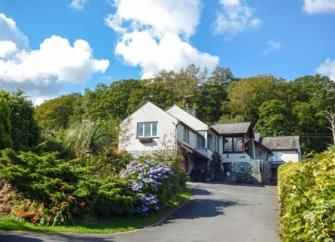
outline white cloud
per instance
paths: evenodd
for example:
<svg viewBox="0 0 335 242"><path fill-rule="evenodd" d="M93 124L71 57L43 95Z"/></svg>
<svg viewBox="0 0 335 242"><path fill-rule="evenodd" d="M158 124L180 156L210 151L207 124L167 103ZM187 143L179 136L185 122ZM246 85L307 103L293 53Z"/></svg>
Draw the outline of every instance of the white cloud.
<svg viewBox="0 0 335 242"><path fill-rule="evenodd" d="M272 52L277 50L281 49L282 45L280 42L272 40L266 42L266 47L264 51L262 53L263 55L267 55Z"/></svg>
<svg viewBox="0 0 335 242"><path fill-rule="evenodd" d="M121 56L127 64L142 67L142 78L151 77L160 70L177 70L189 64L194 64L211 69L215 67L219 61L218 57L200 51L193 47L188 40L195 32L199 21L201 9L201 4L200 0L144 0L140 1L136 0L114 0L115 13L108 16L105 20L107 25L119 34L120 38L116 46L115 53Z"/></svg>
<svg viewBox="0 0 335 242"><path fill-rule="evenodd" d="M7 58L11 55L16 52L17 49L16 44L11 41L0 41L0 58Z"/></svg>
<svg viewBox="0 0 335 242"><path fill-rule="evenodd" d="M327 58L324 62L320 64L320 66L316 69L316 73L327 76L334 81L335 81L335 60L331 58Z"/></svg>
<svg viewBox="0 0 335 242"><path fill-rule="evenodd" d="M308 13L311 14L326 13L335 12L335 0L304 0L304 3L303 10Z"/></svg>
<svg viewBox="0 0 335 242"><path fill-rule="evenodd" d="M20 48L13 42L17 39L0 41L0 87L9 90L14 90L21 87L33 100L44 98L57 95L62 88L67 83L82 83L86 81L95 73L102 73L109 67L109 60L98 60L93 58L91 46L84 40L77 40L72 44L66 39L55 35L46 39L41 43L39 48L35 50Z"/></svg>
<svg viewBox="0 0 335 242"><path fill-rule="evenodd" d="M83 10L87 2L87 0L71 0L70 6L74 9L80 11L82 11Z"/></svg>
<svg viewBox="0 0 335 242"><path fill-rule="evenodd" d="M8 17L4 14L0 12L0 41L10 41L14 43L17 47L18 48L24 49L28 48L29 44L28 38L20 31L16 24L14 20Z"/></svg>
<svg viewBox="0 0 335 242"><path fill-rule="evenodd" d="M217 34L222 34L226 39L230 39L239 33L247 30L252 29L258 28L261 24L261 20L257 17L255 17L254 12L252 8L248 6L245 0L221 0L219 1L221 9L217 13L216 19L214 25L214 29Z"/></svg>

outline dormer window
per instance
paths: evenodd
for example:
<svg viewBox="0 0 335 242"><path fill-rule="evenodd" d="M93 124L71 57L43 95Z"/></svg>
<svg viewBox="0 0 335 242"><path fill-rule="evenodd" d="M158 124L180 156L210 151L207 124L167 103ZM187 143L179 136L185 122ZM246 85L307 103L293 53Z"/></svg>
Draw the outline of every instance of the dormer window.
<svg viewBox="0 0 335 242"><path fill-rule="evenodd" d="M138 123L137 124L137 137L140 138L148 138L157 137L157 122L140 122Z"/></svg>

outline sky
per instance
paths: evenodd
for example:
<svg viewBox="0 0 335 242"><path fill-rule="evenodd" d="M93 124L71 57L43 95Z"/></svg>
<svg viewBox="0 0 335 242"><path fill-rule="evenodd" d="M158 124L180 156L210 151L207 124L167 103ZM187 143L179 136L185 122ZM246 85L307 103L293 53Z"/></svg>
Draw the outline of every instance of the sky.
<svg viewBox="0 0 335 242"><path fill-rule="evenodd" d="M21 88L32 101L37 105L50 98L73 92L82 92L87 88L93 89L98 83L109 83L122 79L152 78L160 70L177 70L193 63L210 71L217 66L229 67L236 77L245 77L263 74L271 74L277 77L292 80L300 76L312 74L326 75L335 81L335 0L279 0L275 1L263 0L23 0L0 0L0 88L11 91Z"/></svg>

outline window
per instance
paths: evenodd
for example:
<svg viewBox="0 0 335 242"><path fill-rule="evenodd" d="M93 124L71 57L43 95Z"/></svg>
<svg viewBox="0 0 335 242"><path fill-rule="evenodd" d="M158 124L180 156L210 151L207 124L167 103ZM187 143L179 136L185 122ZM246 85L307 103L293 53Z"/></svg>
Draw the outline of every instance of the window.
<svg viewBox="0 0 335 242"><path fill-rule="evenodd" d="M234 137L233 140L234 148L232 149L236 152L242 152L243 150L243 138L241 137Z"/></svg>
<svg viewBox="0 0 335 242"><path fill-rule="evenodd" d="M184 127L183 132L183 141L189 143L189 130L188 129Z"/></svg>
<svg viewBox="0 0 335 242"><path fill-rule="evenodd" d="M197 135L197 148L205 148L205 138L199 135Z"/></svg>
<svg viewBox="0 0 335 242"><path fill-rule="evenodd" d="M224 151L227 152L232 152L233 150L233 138L231 137L228 137L224 138Z"/></svg>
<svg viewBox="0 0 335 242"><path fill-rule="evenodd" d="M244 151L243 138L244 137L224 137L224 152L242 152Z"/></svg>
<svg viewBox="0 0 335 242"><path fill-rule="evenodd" d="M157 135L157 122L140 122L142 123L137 123L137 136L138 138L145 137L156 137Z"/></svg>

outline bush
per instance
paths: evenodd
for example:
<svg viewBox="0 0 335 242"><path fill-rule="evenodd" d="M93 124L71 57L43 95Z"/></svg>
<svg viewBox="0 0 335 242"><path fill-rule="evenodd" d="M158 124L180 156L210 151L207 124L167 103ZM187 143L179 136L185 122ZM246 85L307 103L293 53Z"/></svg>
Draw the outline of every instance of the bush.
<svg viewBox="0 0 335 242"><path fill-rule="evenodd" d="M306 163L289 163L281 166L279 170L279 198L281 206L281 216L280 220L281 224L280 233L283 241L334 241L335 235L335 152L327 151L316 156Z"/></svg>
<svg viewBox="0 0 335 242"><path fill-rule="evenodd" d="M161 161L154 160L150 161L132 161L122 173L123 177L112 175L116 171L110 170L110 176L103 176L100 170L104 167L99 167L84 159L72 160L60 159L58 153L44 153L41 145L39 154L28 152L16 152L10 149L0 150L0 178L10 183L16 191L18 195L17 203L12 210L14 214L28 221L45 225L64 225L73 223L77 219L92 217L93 218L108 218L114 215L121 215L125 216L143 214L147 214L168 205L168 201L175 197L185 185L185 176L177 160L169 159ZM128 162L129 156L125 154L116 154L115 158L120 159L116 170L120 169ZM105 166L105 170L109 170L109 166Z"/></svg>
<svg viewBox="0 0 335 242"><path fill-rule="evenodd" d="M113 214L129 214L134 213L138 200L130 188L127 181L115 178L106 180L105 179L95 178L91 171L91 167L83 165L84 162L76 160L67 161L58 158L56 153L44 153L39 155L31 152L21 152L18 154L14 151L10 149L0 150L0 178L9 182L15 189L18 192L19 198L18 204L14 207L13 212L17 215L29 221L46 225L72 224L74 217L78 217L86 214L103 217L107 217Z"/></svg>
<svg viewBox="0 0 335 242"><path fill-rule="evenodd" d="M172 156L167 156L155 155L150 157L142 157L138 160L134 160L128 164L126 169L121 172L121 177L126 178L133 192L136 192L140 202L137 212L141 214L148 214L152 212L157 211L162 207L170 206L169 201L175 197L185 186L186 177L180 165L179 160Z"/></svg>

